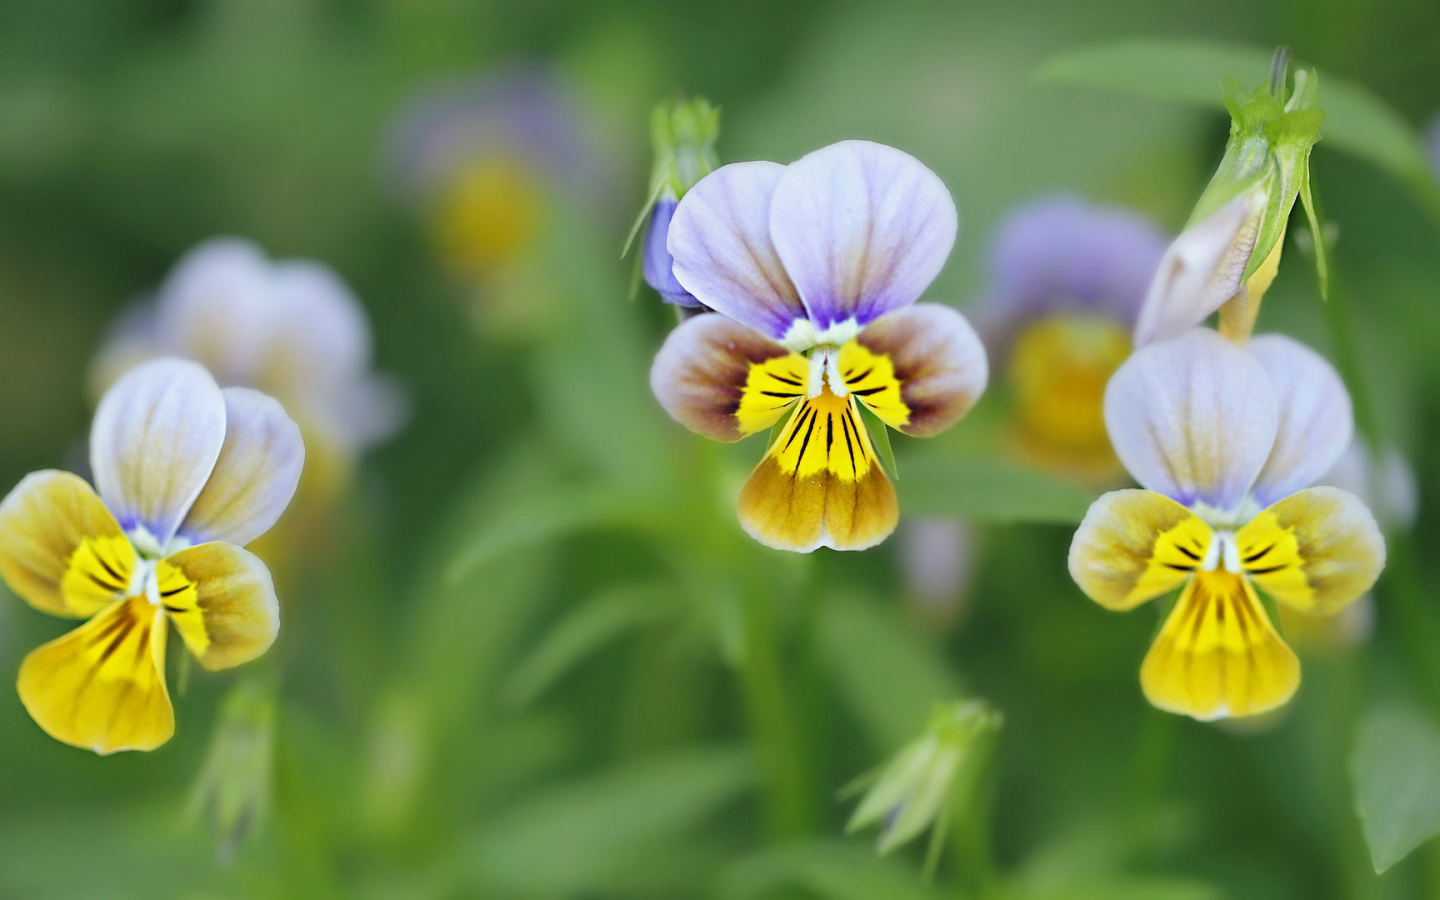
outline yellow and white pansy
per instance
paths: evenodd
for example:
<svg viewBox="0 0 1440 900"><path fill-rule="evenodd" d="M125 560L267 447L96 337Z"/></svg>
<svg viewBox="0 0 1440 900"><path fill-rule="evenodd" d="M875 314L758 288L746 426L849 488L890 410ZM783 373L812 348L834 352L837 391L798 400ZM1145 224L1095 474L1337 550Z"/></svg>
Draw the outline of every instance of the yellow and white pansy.
<svg viewBox="0 0 1440 900"><path fill-rule="evenodd" d="M983 345L965 318L950 306L914 303L940 271L953 245L959 223L955 205L940 178L907 153L868 141L844 141L814 152L788 166L763 161L722 166L692 187L678 204L667 236L675 278L700 302L716 312L695 316L676 327L657 355L651 373L652 390L670 416L703 436L734 442L788 420L741 491L738 517L749 534L768 546L802 553L821 547L859 551L881 542L896 528L897 500L859 413L862 406L891 428L916 436L936 435L963 417L982 394L989 374Z"/></svg>
<svg viewBox="0 0 1440 900"><path fill-rule="evenodd" d="M164 356L184 357L201 363L222 386L251 387L277 398L302 428L312 454L304 496L324 499L344 488L358 454L392 435L404 421L406 401L400 386L372 369L372 334L365 310L348 287L328 266L308 260L271 260L252 242L234 238L217 238L198 245L178 262L152 301L132 309L118 324L92 363L91 379L97 396L139 361Z"/></svg>
<svg viewBox="0 0 1440 900"><path fill-rule="evenodd" d="M0 573L11 590L40 611L86 623L29 654L20 667L17 687L22 702L38 725L57 740L102 754L158 748L172 736L175 724L164 671L170 624L200 664L210 670L230 668L260 656L273 644L279 625L277 598L267 566L243 547L274 524L293 496L304 465L304 447L299 428L276 399L247 388L221 388L204 368L191 361L163 357L140 365L121 378L100 400L89 442L95 487L68 471L46 470L28 474L0 504Z"/></svg>
<svg viewBox="0 0 1440 900"><path fill-rule="evenodd" d="M1372 514L1355 495L1333 487L1311 487L1345 451L1354 430L1349 396L1330 363L1302 344L1281 335L1261 335L1243 349L1213 331L1197 328L1175 339L1141 348L1117 371L1106 392L1105 416L1112 443L1123 464L1142 488L1109 492L1095 502L1076 533L1069 555L1070 575L1089 597L1108 609L1123 611L1179 589L1180 594L1141 666L1141 685L1148 700L1159 708L1205 720L1260 714L1285 704L1301 682L1299 660L1277 632L1257 590L1298 611L1331 615L1369 591L1385 564L1385 544Z"/></svg>

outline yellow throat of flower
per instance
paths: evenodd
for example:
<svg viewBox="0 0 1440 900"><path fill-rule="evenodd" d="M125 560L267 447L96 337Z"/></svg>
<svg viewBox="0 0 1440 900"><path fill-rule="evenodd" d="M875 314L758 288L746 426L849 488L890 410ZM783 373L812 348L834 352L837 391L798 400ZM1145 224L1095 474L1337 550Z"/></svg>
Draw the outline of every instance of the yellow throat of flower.
<svg viewBox="0 0 1440 900"><path fill-rule="evenodd" d="M443 261L453 272L463 277L485 276L522 256L538 232L544 213L544 190L533 168L520 159L502 155L478 159L461 171L439 196L433 210L432 231Z"/></svg>
<svg viewBox="0 0 1440 900"><path fill-rule="evenodd" d="M1118 473L1118 462L1110 446L1103 417L1104 392L1110 377L1131 352L1131 340L1125 327L1111 318L1089 315L1053 315L1037 321L1017 335L1010 354L1008 377L1016 401L1015 430L1021 449L1041 465L1090 480L1106 480Z"/></svg>

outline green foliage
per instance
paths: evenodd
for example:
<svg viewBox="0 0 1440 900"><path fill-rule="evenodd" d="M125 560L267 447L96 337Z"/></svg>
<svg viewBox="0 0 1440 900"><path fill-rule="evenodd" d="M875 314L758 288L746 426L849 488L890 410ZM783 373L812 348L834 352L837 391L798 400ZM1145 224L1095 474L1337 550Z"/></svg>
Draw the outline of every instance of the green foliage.
<svg viewBox="0 0 1440 900"><path fill-rule="evenodd" d="M921 451L906 457L906 479L899 486L902 508L911 514L935 516L956 516L984 522L1008 523L1021 522L1079 524L1096 495L1088 490L1042 470L1003 460L988 458L958 458Z"/></svg>
<svg viewBox="0 0 1440 900"><path fill-rule="evenodd" d="M1264 80L1272 53L1257 47L1190 40L1131 40L1068 51L1051 58L1035 72L1042 82L1071 83L1121 90L1167 100L1213 107L1221 105L1220 81L1231 75L1250 85ZM1405 185L1432 214L1440 217L1440 190L1417 134L1396 111L1363 86L1320 70L1323 108L1326 114L1322 143L1369 161Z"/></svg>
<svg viewBox="0 0 1440 900"><path fill-rule="evenodd" d="M1368 715L1362 723L1351 762L1356 807L1361 818L1376 873L1386 871L1440 831L1440 728L1427 716L1410 708L1382 709Z"/></svg>

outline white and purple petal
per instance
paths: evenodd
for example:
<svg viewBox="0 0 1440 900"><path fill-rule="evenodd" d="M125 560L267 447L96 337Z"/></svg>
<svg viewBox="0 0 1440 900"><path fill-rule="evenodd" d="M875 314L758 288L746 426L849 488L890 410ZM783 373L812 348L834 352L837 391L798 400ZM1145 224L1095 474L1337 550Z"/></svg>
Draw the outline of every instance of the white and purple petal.
<svg viewBox="0 0 1440 900"><path fill-rule="evenodd" d="M701 303L778 341L784 338L796 322L806 320L807 312L770 238L770 215L772 196L786 167L770 162L746 162L722 166L694 185L678 203L669 229L667 245L674 261L672 271L678 282Z"/></svg>
<svg viewBox="0 0 1440 900"><path fill-rule="evenodd" d="M963 315L954 308L935 303L923 303L889 312L868 326L856 339L860 345L890 360L909 419L902 424L887 423L908 435L924 437L937 435L964 417L983 394L988 383L989 367L984 345Z"/></svg>
<svg viewBox="0 0 1440 900"><path fill-rule="evenodd" d="M271 264L262 251L251 242L234 238L216 238L196 246L178 262L157 294L156 319L160 342L166 351L201 362L223 384L253 382L263 354L274 333L275 308Z"/></svg>
<svg viewBox="0 0 1440 900"><path fill-rule="evenodd" d="M1254 495L1261 506L1267 506L1289 495L1314 484L1340 459L1353 438L1353 415L1350 395L1334 367L1315 351L1284 335L1270 334L1255 338L1246 346L1252 356L1259 360L1269 376L1278 400L1279 426L1271 453L1254 486Z"/></svg>
<svg viewBox="0 0 1440 900"><path fill-rule="evenodd" d="M220 541L242 546L259 537L271 527L287 507L296 490L303 469L305 454L300 430L278 401L251 388L228 388L223 391L227 418L223 447L208 480L188 512L178 532L193 543Z"/></svg>
<svg viewBox="0 0 1440 900"><path fill-rule="evenodd" d="M90 436L92 468L98 493L126 531L142 525L162 548L174 534L213 471L226 436L226 403L221 390L207 371L197 363L175 358L162 358L144 363L131 370L106 392L97 409Z"/></svg>
<svg viewBox="0 0 1440 900"><path fill-rule="evenodd" d="M1279 423L1278 402L1268 374L1256 358L1210 329L1197 328L1176 339L1141 348L1117 370L1107 387L1104 406L1105 423L1115 452L1130 474L1143 486L1189 506L1199 502L1221 511L1237 510L1269 458Z"/></svg>
<svg viewBox="0 0 1440 900"><path fill-rule="evenodd" d="M958 214L951 195L937 175L909 154L883 144L851 140L834 144L808 154L785 169L770 204L770 235L818 333L850 321L861 327L889 311L914 303L940 272L954 244L958 228Z"/></svg>

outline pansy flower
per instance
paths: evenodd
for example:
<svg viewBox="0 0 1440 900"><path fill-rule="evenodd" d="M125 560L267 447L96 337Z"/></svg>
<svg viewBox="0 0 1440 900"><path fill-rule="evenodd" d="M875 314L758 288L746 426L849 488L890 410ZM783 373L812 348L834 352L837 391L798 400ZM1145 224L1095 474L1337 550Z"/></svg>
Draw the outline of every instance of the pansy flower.
<svg viewBox="0 0 1440 900"><path fill-rule="evenodd" d="M1124 208L1096 206L1071 196L1041 198L1017 208L1001 224L990 247L989 284L977 321L998 366L1002 366L1015 403L1013 431L1020 452L1042 465L1090 481L1106 483L1119 474L1119 463L1110 447L1103 419L1103 396L1108 379L1131 352L1130 333L1168 239L1148 218Z"/></svg>
<svg viewBox="0 0 1440 900"><path fill-rule="evenodd" d="M1384 566L1385 544L1372 514L1355 495L1333 487L1309 487L1335 463L1352 439L1351 400L1332 366L1316 353L1284 335L1263 335L1242 348L1209 329L1196 329L1174 340L1141 348L1117 371L1106 393L1105 416L1114 449L1143 489L1108 492L1094 503L1074 537L1069 557L1071 576L1090 598L1108 609L1125 611L1179 588L1181 592L1140 668L1143 692L1155 707L1205 720L1262 713L1286 703L1300 685L1300 662L1275 629L1257 591L1302 612L1332 615L1367 592Z"/></svg>
<svg viewBox="0 0 1440 900"><path fill-rule="evenodd" d="M889 146L849 140L816 151L788 166L764 161L722 166L692 187L678 205L667 238L678 283L713 311L680 323L658 353L651 373L652 390L671 417L704 436L723 441L739 440L788 419L741 491L738 516L749 534L771 547L807 553L820 546L854 551L876 545L893 531L898 515L895 491L881 467L859 409L866 408L888 427L916 436L936 435L963 417L985 389L988 371L983 345L964 317L950 306L914 303L943 267L957 233L957 210L941 179L911 156Z"/></svg>
<svg viewBox="0 0 1440 900"><path fill-rule="evenodd" d="M584 123L581 106L555 71L539 65L518 65L432 87L418 94L399 112L389 137L387 168L400 196L425 216L442 263L461 278L489 278L526 255L541 231L555 190L580 195L594 181L589 170L594 151Z"/></svg>
<svg viewBox="0 0 1440 900"><path fill-rule="evenodd" d="M95 487L67 471L47 470L28 474L0 504L0 575L17 595L42 612L87 622L27 655L19 670L18 691L25 708L45 731L62 742L101 753L155 749L172 737L175 721L164 670L170 625L203 668L214 670L234 667L262 655L274 641L279 627L277 598L267 566L242 546L264 533L282 513L296 489L305 457L299 429L277 400L248 388L222 388L195 362L166 358L136 366L103 396L93 423L90 444Z"/></svg>
<svg viewBox="0 0 1440 900"><path fill-rule="evenodd" d="M307 497L328 498L347 484L357 455L394 433L405 418L405 397L396 383L372 370L372 335L365 311L347 285L329 267L307 260L270 261L254 243L223 237L199 245L179 261L152 301L130 309L102 346L91 369L97 396L139 361L162 356L179 356L200 362L223 385L255 388L278 399L302 428L311 452L304 493Z"/></svg>

